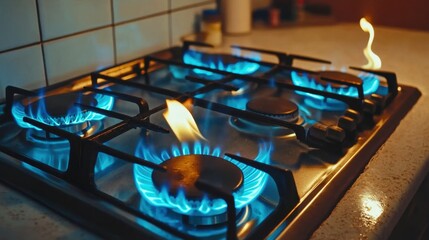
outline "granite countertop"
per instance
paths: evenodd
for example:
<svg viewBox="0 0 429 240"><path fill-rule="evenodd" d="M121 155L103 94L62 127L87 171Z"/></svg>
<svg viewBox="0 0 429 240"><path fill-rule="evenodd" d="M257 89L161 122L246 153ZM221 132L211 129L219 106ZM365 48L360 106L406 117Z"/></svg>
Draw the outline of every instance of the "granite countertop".
<svg viewBox="0 0 429 240"><path fill-rule="evenodd" d="M429 32L423 32L375 26L376 32L373 48L383 61L382 70L396 71L399 83L418 87L423 95L392 135L372 159L363 172L337 205L331 214L313 235L312 239L380 239L387 238L429 170L429 143L424 141L429 137L429 127L427 123L429 114L428 82L429 76ZM271 29L256 29L250 35L225 37L223 49L232 44L257 47L316 57L331 60L336 69L351 66L358 66L366 64L362 51L366 44L368 35L360 30L358 23L354 24L340 24L324 26L308 26ZM0 238L21 238L25 236L34 239L93 239L98 238L37 203L1 184L0 185ZM318 65L297 62L299 66L315 69Z"/></svg>

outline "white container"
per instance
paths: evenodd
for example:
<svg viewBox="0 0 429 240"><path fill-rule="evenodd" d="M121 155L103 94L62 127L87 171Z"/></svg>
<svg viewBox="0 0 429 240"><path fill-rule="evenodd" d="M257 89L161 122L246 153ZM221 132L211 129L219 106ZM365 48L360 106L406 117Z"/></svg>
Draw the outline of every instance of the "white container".
<svg viewBox="0 0 429 240"><path fill-rule="evenodd" d="M221 0L221 10L223 30L226 34L243 34L250 33L251 29L251 19L252 19L251 15L252 9L251 4L251 0Z"/></svg>

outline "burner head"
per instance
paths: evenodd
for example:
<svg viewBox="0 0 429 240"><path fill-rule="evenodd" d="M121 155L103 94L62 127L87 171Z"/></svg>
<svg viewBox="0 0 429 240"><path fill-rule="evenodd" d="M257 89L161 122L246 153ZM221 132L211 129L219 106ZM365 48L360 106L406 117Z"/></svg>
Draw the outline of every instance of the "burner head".
<svg viewBox="0 0 429 240"><path fill-rule="evenodd" d="M114 97L102 94L86 94L82 91L66 93L54 95L43 95L45 91L41 91L39 97L36 99L32 97L27 98L22 101L15 101L12 107L12 114L17 124L22 128L31 128L40 131L41 129L25 121L24 118L26 117L48 125L62 128L80 124L91 121L96 121L104 119L106 116L93 111L88 111L74 104L78 103L95 107L105 110L112 110L114 103ZM85 128L85 126L79 127L77 128L80 129ZM73 129L68 129L73 132Z"/></svg>
<svg viewBox="0 0 429 240"><path fill-rule="evenodd" d="M349 86L337 83L329 82L326 81L322 79L321 78L338 79L340 79L347 82L353 83L358 82L362 82L362 79L357 76L348 73L337 71L322 71L318 73L320 73L320 77L319 79L318 77L317 81L324 86L326 86L330 85L331 87L338 88L345 88L349 87Z"/></svg>
<svg viewBox="0 0 429 240"><path fill-rule="evenodd" d="M83 95L80 93L72 92L74 93L68 93L56 95L48 96L41 99L27 106L26 111L27 113L32 112L34 113L41 110L44 107L47 115L55 119L59 119L67 117L73 118L82 113L80 109L73 104L77 102L81 103L86 105L97 106L97 101L92 94L87 95Z"/></svg>
<svg viewBox="0 0 429 240"><path fill-rule="evenodd" d="M195 182L200 179L222 188L228 191L235 192L243 185L243 173L236 165L219 157L204 155L192 154L194 155L184 155L175 157L161 163L161 166L166 167L167 171L163 172L159 171L153 171L152 175L152 179L155 186L159 191L166 185L170 196L178 196L179 190L183 190L187 199L192 200L201 200L206 194L195 187Z"/></svg>
<svg viewBox="0 0 429 240"><path fill-rule="evenodd" d="M290 122L294 122L298 121L299 117L299 110L297 105L291 101L283 98L267 97L259 98L253 99L248 102L246 106L247 110L249 110L261 114L273 117L280 118L283 120Z"/></svg>
<svg viewBox="0 0 429 240"><path fill-rule="evenodd" d="M317 90L321 92L333 93L339 95L354 97L358 97L359 95L358 88L352 85L356 85L361 84L362 86L364 95L368 95L376 91L379 85L379 79L374 76L361 74L358 76L344 72L338 71L320 71L315 74L298 73L292 70L291 75L291 79L294 85L311 89ZM332 111L343 111L347 108L347 104L340 100L332 98L327 98L322 94L315 94L304 91L295 90L296 93L306 97L304 103L309 106L316 109ZM328 81L328 79L337 80L336 82ZM354 83L352 84L345 85L348 83Z"/></svg>
<svg viewBox="0 0 429 240"><path fill-rule="evenodd" d="M260 55L255 53L250 53L243 57L253 60L251 61L240 60L235 56L239 56L242 54L240 52L236 52L231 55L229 54L224 54L204 53L192 50L188 50L183 56L183 61L188 64L191 64L197 66L201 66L228 72L245 75L252 74L258 70L260 65L257 63L252 61L259 61L260 59ZM201 74L209 76L214 74L211 72L203 71L199 71L194 69L194 73Z"/></svg>
<svg viewBox="0 0 429 240"><path fill-rule="evenodd" d="M26 131L26 140L35 144L41 144L43 145L48 144L63 145L67 145L70 143L66 139L53 134L49 134L48 132L36 130L31 128ZM100 121L87 121L89 122L84 122L76 124L60 126L60 128L69 132L74 133L82 137L91 135L104 127Z"/></svg>

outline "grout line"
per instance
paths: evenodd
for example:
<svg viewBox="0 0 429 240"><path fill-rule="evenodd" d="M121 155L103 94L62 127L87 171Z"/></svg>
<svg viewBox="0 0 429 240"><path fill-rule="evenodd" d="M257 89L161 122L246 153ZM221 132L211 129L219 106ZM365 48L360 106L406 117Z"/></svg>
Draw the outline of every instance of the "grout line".
<svg viewBox="0 0 429 240"><path fill-rule="evenodd" d="M168 24L169 40L169 47L171 47L173 43L173 37L172 20L172 15L171 11L172 3L173 0L169 0L168 3Z"/></svg>
<svg viewBox="0 0 429 240"><path fill-rule="evenodd" d="M112 24L108 24L110 25L106 25L89 29L73 33L53 38L43 41L41 42L46 43L47 43L58 40L74 36L87 33L92 32L103 29L107 28L112 27Z"/></svg>
<svg viewBox="0 0 429 240"><path fill-rule="evenodd" d="M39 40L38 42L34 42L29 44L23 45L16 47L4 50L2 50L1 49L0 54L7 53L13 51L18 50L29 47L36 46L42 43Z"/></svg>
<svg viewBox="0 0 429 240"><path fill-rule="evenodd" d="M45 78L45 82L46 86L49 86L49 84L47 72L46 59L44 45L43 37L41 20L40 13L39 4L39 0L36 0L36 10L38 22L39 32L39 38L42 54L43 66Z"/></svg>
<svg viewBox="0 0 429 240"><path fill-rule="evenodd" d="M113 0L110 1L111 11L112 27L112 31L113 49L113 53L114 61L113 61L116 66L117 63L117 56L116 33L115 28L117 27L114 24L115 20L114 15L114 11Z"/></svg>
<svg viewBox="0 0 429 240"><path fill-rule="evenodd" d="M173 44L172 13L184 10L206 5L210 3L215 3L215 1L211 0L206 1L174 9L171 9L173 0L169 0L168 5L169 3L168 10L161 12L132 19L116 23L114 21L114 13L113 0L110 1L111 9L112 20L111 24L106 25L81 31L45 40L43 40L42 27L39 6L39 0L36 0L36 8L38 20L39 34L39 42L32 43L0 51L0 55L1 54L29 47L35 46L40 44L41 46L46 85L50 85L49 84L47 73L46 62L45 50L44 45L50 42L78 35L95 31L107 28L112 27L113 46L114 62L117 65L117 57L116 38L115 27L121 25L138 21L150 18L164 15L168 14L169 28L169 42L170 48Z"/></svg>
<svg viewBox="0 0 429 240"><path fill-rule="evenodd" d="M55 41L61 39L70 37L86 33L103 29L111 27L114 27L119 26L125 24L134 22L150 18L164 15L168 14L169 11L165 11L158 13L141 17L128 20L117 23L114 23L113 9L113 5L111 8L112 16L112 23L110 24L85 30L65 35L53 38L43 41L45 43Z"/></svg>
<svg viewBox="0 0 429 240"><path fill-rule="evenodd" d="M172 1L174 0L170 0L169 3L169 26L169 44L171 48L173 44L173 29L172 22L173 24L172 14L177 12L194 8L199 7L200 7L213 3L217 4L216 3L216 1L211 0L190 5L182 7L176 8L177 9L172 9Z"/></svg>
<svg viewBox="0 0 429 240"><path fill-rule="evenodd" d="M175 9L171 9L172 7L172 1L174 0L170 0L169 3L168 10L140 17L122 21L123 22L113 23L114 27L115 26L121 25L150 18L159 16L172 13L175 12L185 10L192 8L206 5L210 3L216 3L215 1L211 0L199 3L186 6L177 8Z"/></svg>
<svg viewBox="0 0 429 240"><path fill-rule="evenodd" d="M127 20L121 21L123 22L113 23L114 27L115 26L123 25L129 23L138 21L154 17L165 15L169 13L169 11L164 11L153 14L147 15L140 17Z"/></svg>
<svg viewBox="0 0 429 240"><path fill-rule="evenodd" d="M36 0L36 5L38 17L38 22L40 38L40 42L31 43L17 47L0 51L0 54L28 47L34 46L40 44L48 43L54 41L70 37L86 33L103 29L111 27L114 27L129 23L146 19L163 15L169 14L170 34L171 36L172 29L171 22L172 24L171 13L172 13L192 8L205 5L211 3L216 3L211 0L183 7L178 8L171 10L171 5L172 7L171 0L169 2L169 10L149 15L120 22L114 23L113 7L112 0L111 1L112 23L107 25L102 26L81 31L49 39L43 41L41 26L41 21L39 12L39 8L38 4L39 0ZM169 41L172 42L172 39Z"/></svg>

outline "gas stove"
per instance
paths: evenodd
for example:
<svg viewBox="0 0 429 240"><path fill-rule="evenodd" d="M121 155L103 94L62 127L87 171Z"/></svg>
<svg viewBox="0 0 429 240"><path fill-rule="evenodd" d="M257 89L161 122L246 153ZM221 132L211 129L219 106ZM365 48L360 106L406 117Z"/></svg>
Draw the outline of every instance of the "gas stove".
<svg viewBox="0 0 429 240"><path fill-rule="evenodd" d="M293 66L295 60L308 61L320 64L322 69L331 62L322 59L240 46L232 46L233 54L223 54L207 51L208 45L197 42L185 42L182 47L174 47L52 87L31 91L11 86L6 89L6 100L0 120L0 179L85 227L107 238L229 238L260 239L270 237L306 238L319 226L377 150L421 95L416 88L398 84L395 73L351 67L350 72L331 70L313 71ZM277 60L268 62L260 56L270 56Z"/></svg>

